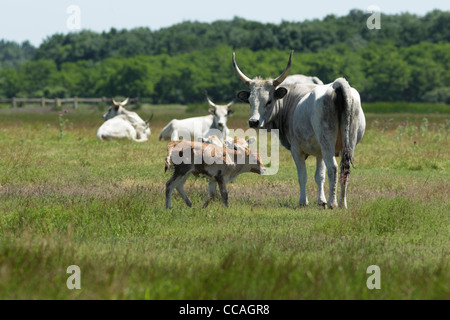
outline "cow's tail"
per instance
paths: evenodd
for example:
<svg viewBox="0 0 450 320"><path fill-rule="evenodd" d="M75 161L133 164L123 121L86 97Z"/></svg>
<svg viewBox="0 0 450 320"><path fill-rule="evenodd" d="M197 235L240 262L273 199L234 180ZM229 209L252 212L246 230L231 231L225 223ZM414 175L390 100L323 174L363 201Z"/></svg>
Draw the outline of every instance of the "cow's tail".
<svg viewBox="0 0 450 320"><path fill-rule="evenodd" d="M159 137L159 141L164 140L162 139L167 139L168 136L169 138L169 140L172 135L172 122L167 125L167 126L163 128Z"/></svg>
<svg viewBox="0 0 450 320"><path fill-rule="evenodd" d="M343 141L343 145L340 168L340 175L341 183L346 184L350 173L350 168L353 164L353 156L356 145L357 137L357 128L356 119L354 119L354 103L350 85L345 79L339 78L332 84L336 94L336 98L335 102L337 106L339 113L340 128Z"/></svg>

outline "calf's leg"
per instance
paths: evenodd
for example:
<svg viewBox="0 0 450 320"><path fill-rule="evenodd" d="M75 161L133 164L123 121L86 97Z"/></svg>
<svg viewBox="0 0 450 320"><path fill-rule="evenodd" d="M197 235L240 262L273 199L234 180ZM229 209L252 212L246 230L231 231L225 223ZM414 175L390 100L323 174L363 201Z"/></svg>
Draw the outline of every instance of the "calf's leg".
<svg viewBox="0 0 450 320"><path fill-rule="evenodd" d="M183 200L184 200L188 207L192 207L192 203L188 197L184 189L184 185L186 181L189 176L189 173L188 173L180 179L179 180L177 183L176 189L177 189L181 196Z"/></svg>
<svg viewBox="0 0 450 320"><path fill-rule="evenodd" d="M219 189L222 199L223 202L226 207L228 207L228 193L226 187L226 185L223 178L221 177L217 178L216 179L219 185Z"/></svg>
<svg viewBox="0 0 450 320"><path fill-rule="evenodd" d="M214 181L210 181L208 185L208 192L207 197L203 205L203 208L206 208L209 204L209 202L215 198L217 194L217 183Z"/></svg>
<svg viewBox="0 0 450 320"><path fill-rule="evenodd" d="M185 166L180 166L176 167L174 172L170 179L166 182L166 208L169 209L171 208L171 200L173 193L174 189L176 188L188 206L193 206L186 194L184 188L184 184L193 168L189 166L183 165Z"/></svg>

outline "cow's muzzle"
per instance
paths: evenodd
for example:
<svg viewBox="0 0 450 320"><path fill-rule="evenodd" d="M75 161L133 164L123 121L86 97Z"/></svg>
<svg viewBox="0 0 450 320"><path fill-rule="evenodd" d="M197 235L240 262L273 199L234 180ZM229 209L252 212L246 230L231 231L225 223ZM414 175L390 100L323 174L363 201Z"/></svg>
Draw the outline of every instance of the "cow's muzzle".
<svg viewBox="0 0 450 320"><path fill-rule="evenodd" d="M249 127L252 128L258 128L259 126L259 120L250 119L249 122Z"/></svg>

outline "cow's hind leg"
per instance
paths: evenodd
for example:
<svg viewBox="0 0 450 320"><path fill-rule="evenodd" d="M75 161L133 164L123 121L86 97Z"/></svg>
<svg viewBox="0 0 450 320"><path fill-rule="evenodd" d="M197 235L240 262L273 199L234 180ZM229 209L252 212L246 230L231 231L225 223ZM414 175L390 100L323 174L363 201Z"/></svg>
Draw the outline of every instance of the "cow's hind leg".
<svg viewBox="0 0 450 320"><path fill-rule="evenodd" d="M347 193L348 180L350 172L351 158L344 152L342 155L341 164L340 181L341 191L340 196L339 207L342 208L347 209L346 193Z"/></svg>
<svg viewBox="0 0 450 320"><path fill-rule="evenodd" d="M316 161L316 165L315 180L318 187L318 205L321 207L325 207L327 203L327 201L324 192L325 173L326 169L325 164L322 158L321 157L317 157Z"/></svg>
<svg viewBox="0 0 450 320"><path fill-rule="evenodd" d="M322 149L323 158L327 169L327 173L329 181L329 194L328 205L329 209L337 208L337 200L336 193L338 178L338 166L334 154L334 150L332 150L332 153L326 152Z"/></svg>
<svg viewBox="0 0 450 320"><path fill-rule="evenodd" d="M340 196L339 207L342 208L347 209L346 193L347 191L348 181L342 181L342 176L341 179L341 191Z"/></svg>

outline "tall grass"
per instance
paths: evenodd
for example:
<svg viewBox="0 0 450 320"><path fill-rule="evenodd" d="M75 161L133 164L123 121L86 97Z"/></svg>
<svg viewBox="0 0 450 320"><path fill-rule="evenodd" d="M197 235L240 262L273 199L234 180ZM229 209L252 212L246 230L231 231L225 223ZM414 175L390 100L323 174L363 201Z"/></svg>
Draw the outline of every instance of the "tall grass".
<svg viewBox="0 0 450 320"><path fill-rule="evenodd" d="M63 115L70 125L64 126L64 138L60 140L60 124L57 112L40 114L5 112L0 117L0 299L417 299L450 299L449 231L450 143L441 130L446 124L447 116L399 114L383 115L367 114L368 129L362 143L357 147L348 192L349 210L325 211L315 206L317 190L314 180L315 158L307 159L309 208L298 208L299 190L294 163L288 151L281 148L279 173L274 176L241 175L230 187L230 208L224 208L219 201L212 203L207 210L201 208L206 192L207 180L191 178L185 186L195 208L187 208L179 196L174 196L172 210L164 210L165 181L170 177L163 172L166 143L157 141L160 131L171 117L186 118L185 112L165 112L143 106L142 117L155 113L150 142L139 144L128 141L99 142L94 134L102 122L100 111L74 111ZM81 290L70 291L66 286L67 266L78 265L81 270ZM381 290L370 291L366 286L367 268L377 264L381 269ZM249 109L238 105L236 114L228 120L230 128L245 127ZM397 129L404 122L412 128L399 139Z"/></svg>
<svg viewBox="0 0 450 320"><path fill-rule="evenodd" d="M364 112L369 113L383 114L392 113L401 113L424 114L450 114L450 105L445 104L427 103L396 102L374 102L372 103L363 103Z"/></svg>

